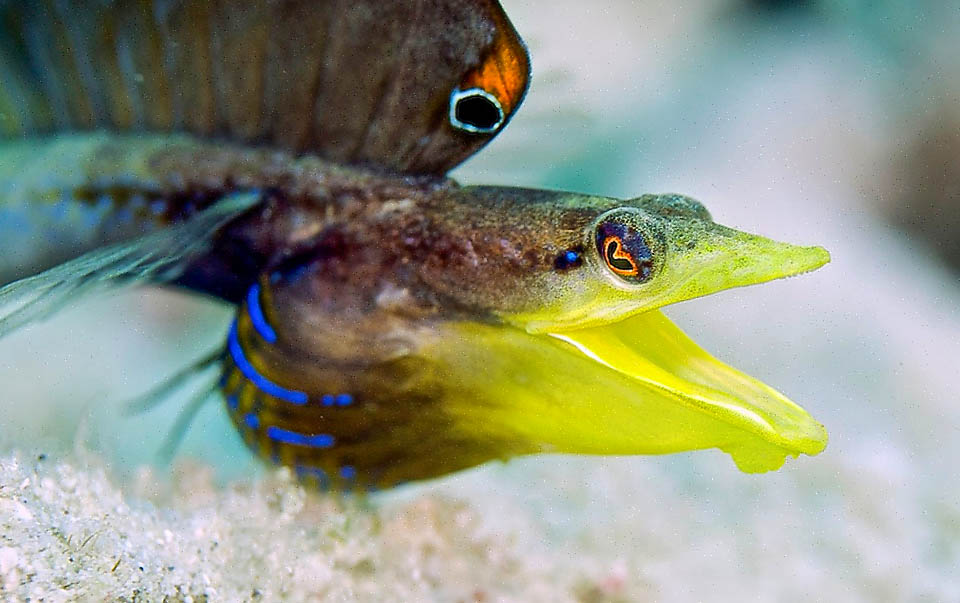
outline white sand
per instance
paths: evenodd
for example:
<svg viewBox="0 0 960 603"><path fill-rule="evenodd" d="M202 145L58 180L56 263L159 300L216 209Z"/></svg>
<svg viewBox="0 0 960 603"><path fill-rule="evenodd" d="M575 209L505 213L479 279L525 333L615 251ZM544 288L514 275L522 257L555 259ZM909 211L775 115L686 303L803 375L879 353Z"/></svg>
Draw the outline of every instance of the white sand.
<svg viewBox="0 0 960 603"><path fill-rule="evenodd" d="M0 461L0 594L6 600L120 600L131 601L188 600L370 600L393 601L438 600L571 600L576 592L594 588L578 573L563 575L555 563L529 556L514 544L483 532L477 512L450 500L430 497L383 509L362 509L354 502L306 494L282 471L256 483L236 483L223 490L212 485L210 471L195 466L181 469L172 488L160 494L155 479L143 474L130 489L153 492L144 499L121 491L98 462L85 456L67 461L10 455Z"/></svg>

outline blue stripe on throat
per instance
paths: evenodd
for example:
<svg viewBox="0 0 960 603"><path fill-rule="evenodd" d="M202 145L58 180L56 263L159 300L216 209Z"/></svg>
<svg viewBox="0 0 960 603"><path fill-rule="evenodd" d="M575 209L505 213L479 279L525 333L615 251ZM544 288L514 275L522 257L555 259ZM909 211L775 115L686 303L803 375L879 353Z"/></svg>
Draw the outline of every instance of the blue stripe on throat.
<svg viewBox="0 0 960 603"><path fill-rule="evenodd" d="M235 364L242 374L261 391L266 394L297 405L304 405L310 400L307 393L297 390L287 389L269 380L258 372L245 356L244 352L238 338L238 328L237 323L235 319L231 325L228 337L228 350Z"/></svg>
<svg viewBox="0 0 960 603"><path fill-rule="evenodd" d="M266 433L269 438L277 442L286 444L318 448L328 448L333 446L335 442L334 436L327 434L322 434L310 435L283 429L276 426L269 426Z"/></svg>
<svg viewBox="0 0 960 603"><path fill-rule="evenodd" d="M353 405L354 399L351 394L339 394L335 395L331 394L325 394L320 398L322 406L330 407L335 405L342 407Z"/></svg>
<svg viewBox="0 0 960 603"><path fill-rule="evenodd" d="M264 316L260 302L260 295L261 289L259 284L255 284L249 288L247 296L247 311L253 325L258 334L267 342L271 344L277 342L277 337L276 333Z"/></svg>

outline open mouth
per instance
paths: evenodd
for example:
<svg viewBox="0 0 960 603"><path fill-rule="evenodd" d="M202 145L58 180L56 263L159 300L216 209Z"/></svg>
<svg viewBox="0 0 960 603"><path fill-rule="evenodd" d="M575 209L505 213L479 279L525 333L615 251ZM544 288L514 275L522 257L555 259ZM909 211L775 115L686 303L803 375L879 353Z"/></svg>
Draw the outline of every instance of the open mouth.
<svg viewBox="0 0 960 603"><path fill-rule="evenodd" d="M731 455L741 471L760 472L779 468L788 455L817 454L825 448L827 440L826 430L803 409L769 386L719 361L700 347L659 311L650 311L611 325L550 335L569 344L618 378L635 381L639 405L647 400L676 405L689 412L690 419L675 426L673 438L687 448L718 447Z"/></svg>
<svg viewBox="0 0 960 603"><path fill-rule="evenodd" d="M455 330L436 340L437 349L430 353L463 400L447 407L457 417L460 430L478 438L511 440L511 450L615 455L658 454L713 448L727 452L742 471L753 473L779 469L787 456L816 455L826 447L827 431L805 411L777 391L707 354L659 311L650 311L604 326L544 334L530 334L517 329L467 323L447 327Z"/></svg>

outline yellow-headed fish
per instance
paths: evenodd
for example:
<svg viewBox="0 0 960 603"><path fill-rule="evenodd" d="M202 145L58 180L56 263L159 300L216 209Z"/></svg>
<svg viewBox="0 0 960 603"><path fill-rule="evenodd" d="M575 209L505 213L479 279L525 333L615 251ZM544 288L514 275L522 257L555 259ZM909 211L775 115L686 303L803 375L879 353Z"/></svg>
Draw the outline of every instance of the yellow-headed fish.
<svg viewBox="0 0 960 603"><path fill-rule="evenodd" d="M171 283L235 303L238 311L218 359L226 407L244 440L262 457L293 467L305 480L340 489L382 487L441 475L495 459L535 453L654 454L719 447L748 473L777 469L788 455L818 454L826 444L825 428L780 393L708 356L657 309L688 298L814 270L830 260L824 249L789 245L717 225L700 202L680 195L647 195L627 200L527 189L462 186L443 176L502 130L526 93L529 65L526 50L496 0L350 1L184 0L0 1L0 208L5 238L0 295L0 335L48 314L87 291L134 282Z"/></svg>

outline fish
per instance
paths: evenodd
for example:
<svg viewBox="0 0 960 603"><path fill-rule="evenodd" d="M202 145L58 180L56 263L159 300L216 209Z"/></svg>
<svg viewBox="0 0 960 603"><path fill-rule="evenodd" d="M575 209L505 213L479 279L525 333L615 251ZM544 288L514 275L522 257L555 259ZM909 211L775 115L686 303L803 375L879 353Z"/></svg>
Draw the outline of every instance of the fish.
<svg viewBox="0 0 960 603"><path fill-rule="evenodd" d="M9 248L0 269L0 337L95 292L133 285L166 285L217 298L237 309L222 347L209 357L226 410L245 444L264 461L289 467L306 484L339 491L369 491L442 476L485 463L530 454L647 455L716 448L728 453L742 472L779 470L788 456L820 454L828 442L825 427L778 391L712 357L659 310L676 302L816 270L831 259L822 247L791 245L717 224L701 202L680 194L647 194L624 200L572 192L458 184L446 174L486 145L508 124L527 92L531 70L528 50L496 0L226 0L214 3L191 0L0 0L0 208Z"/></svg>

